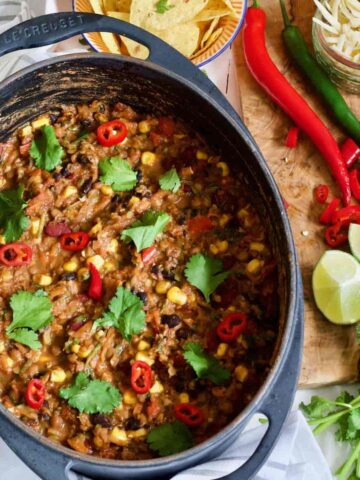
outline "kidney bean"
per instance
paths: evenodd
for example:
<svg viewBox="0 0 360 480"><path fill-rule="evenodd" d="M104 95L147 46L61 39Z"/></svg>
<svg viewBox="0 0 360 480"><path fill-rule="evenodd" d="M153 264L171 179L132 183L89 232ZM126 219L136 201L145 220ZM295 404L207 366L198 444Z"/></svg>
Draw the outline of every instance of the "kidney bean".
<svg viewBox="0 0 360 480"><path fill-rule="evenodd" d="M49 222L45 227L44 231L48 236L53 237L59 237L64 234L71 233L71 230L67 224L58 222Z"/></svg>
<svg viewBox="0 0 360 480"><path fill-rule="evenodd" d="M88 179L86 180L85 180L81 187L81 191L83 194L87 194L91 190L92 184L92 179Z"/></svg>

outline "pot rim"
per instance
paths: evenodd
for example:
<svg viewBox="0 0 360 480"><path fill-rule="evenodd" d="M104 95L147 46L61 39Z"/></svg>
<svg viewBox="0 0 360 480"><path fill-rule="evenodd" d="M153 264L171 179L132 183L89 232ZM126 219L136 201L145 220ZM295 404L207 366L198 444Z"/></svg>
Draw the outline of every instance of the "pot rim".
<svg viewBox="0 0 360 480"><path fill-rule="evenodd" d="M215 445L229 438L235 431L238 425L246 419L256 413L261 413L261 406L262 398L269 389L277 377L286 359L295 331L297 310L299 301L298 296L299 287L297 279L297 258L293 236L281 195L273 176L252 136L246 131L241 123L236 122L232 116L207 93L194 83L164 67L147 60L145 61L129 57L122 57L114 54L95 53L77 53L55 56L19 70L0 82L0 92L10 84L35 71L62 62L76 62L81 59L94 61L111 59L122 64L129 63L149 69L164 76L170 76L203 98L203 100L219 111L224 118L236 130L258 161L272 191L274 205L280 210L284 232L287 240L288 262L290 275L289 296L281 342L273 365L264 382L250 403L229 424L207 440L189 449L174 455L146 460L137 460L133 461L105 459L100 457L79 453L69 448L51 441L43 435L36 432L22 422L10 412L0 403L0 413L25 433L41 443L43 447L51 449L77 463L85 462L92 465L114 468L122 467L136 470L148 467L165 467L171 463L185 460L189 461L190 457L196 458L198 454L211 450Z"/></svg>

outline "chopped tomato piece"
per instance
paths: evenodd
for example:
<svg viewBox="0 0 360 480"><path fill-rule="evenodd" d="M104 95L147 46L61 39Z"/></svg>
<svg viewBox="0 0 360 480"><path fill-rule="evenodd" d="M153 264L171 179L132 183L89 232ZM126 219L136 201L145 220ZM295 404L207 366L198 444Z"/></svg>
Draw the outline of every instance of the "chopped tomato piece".
<svg viewBox="0 0 360 480"><path fill-rule="evenodd" d="M208 217L204 216L198 216L189 220L187 224L188 226L189 232L194 235L200 234L211 230L215 227L214 226L212 222Z"/></svg>

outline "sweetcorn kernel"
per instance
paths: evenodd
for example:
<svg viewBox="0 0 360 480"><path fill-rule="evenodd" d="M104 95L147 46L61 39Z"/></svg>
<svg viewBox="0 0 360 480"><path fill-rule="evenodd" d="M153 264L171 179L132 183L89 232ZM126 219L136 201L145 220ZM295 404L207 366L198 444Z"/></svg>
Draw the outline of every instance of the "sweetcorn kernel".
<svg viewBox="0 0 360 480"><path fill-rule="evenodd" d="M142 153L141 157L141 161L143 165L151 166L155 163L156 157L156 156L153 152L147 151L146 151Z"/></svg>
<svg viewBox="0 0 360 480"><path fill-rule="evenodd" d="M224 343L220 343L217 349L216 356L221 357L223 357L226 353L228 349L228 344Z"/></svg>
<svg viewBox="0 0 360 480"><path fill-rule="evenodd" d="M222 214L219 220L219 226L221 227L225 227L230 220L231 218L231 216L227 214Z"/></svg>
<svg viewBox="0 0 360 480"><path fill-rule="evenodd" d="M2 235L0 235L0 245L2 245L6 244L6 241L4 236Z"/></svg>
<svg viewBox="0 0 360 480"><path fill-rule="evenodd" d="M51 285L53 281L52 277L48 275L38 274L34 276L34 282L41 286L47 286Z"/></svg>
<svg viewBox="0 0 360 480"><path fill-rule="evenodd" d="M151 366L152 365L154 364L154 360L145 353L141 352L137 352L135 359L138 361L142 361L146 363Z"/></svg>
<svg viewBox="0 0 360 480"><path fill-rule="evenodd" d="M137 430L129 431L127 433L129 438L141 438L147 436L148 432L148 430L144 428L141 428Z"/></svg>
<svg viewBox="0 0 360 480"><path fill-rule="evenodd" d="M85 281L90 278L90 273L88 269L88 268L83 267L78 270L77 276L79 281Z"/></svg>
<svg viewBox="0 0 360 480"><path fill-rule="evenodd" d="M57 383L63 383L66 379L66 375L65 371L61 368L59 367L57 367L52 370L50 378L52 382Z"/></svg>
<svg viewBox="0 0 360 480"><path fill-rule="evenodd" d="M50 125L50 117L47 115L45 115L33 121L31 124L32 129L35 130L40 128L46 125Z"/></svg>
<svg viewBox="0 0 360 480"><path fill-rule="evenodd" d="M94 256L88 257L86 261L87 265L91 264L90 263L94 265L97 270L101 270L105 262L101 255L95 255Z"/></svg>
<svg viewBox="0 0 360 480"><path fill-rule="evenodd" d="M150 393L154 394L158 394L163 392L164 391L164 387L163 386L159 381L155 381L155 382L151 388L150 391Z"/></svg>
<svg viewBox="0 0 360 480"><path fill-rule="evenodd" d="M170 289L171 285L171 284L169 281L165 280L159 280L161 281L157 282L155 289L156 293L160 294L164 294Z"/></svg>
<svg viewBox="0 0 360 480"><path fill-rule="evenodd" d="M77 259L74 256L74 258L67 262L63 265L63 268L65 272L76 272L79 266Z"/></svg>
<svg viewBox="0 0 360 480"><path fill-rule="evenodd" d="M118 249L119 243L117 239L112 239L108 247L108 251L112 253L116 253Z"/></svg>
<svg viewBox="0 0 360 480"><path fill-rule="evenodd" d="M228 241L225 240L217 242L217 246L219 250L219 252L224 252L228 250L228 245L229 247Z"/></svg>
<svg viewBox="0 0 360 480"><path fill-rule="evenodd" d="M185 392L183 392L178 395L179 404L180 403L189 403L190 399L189 394Z"/></svg>
<svg viewBox="0 0 360 480"><path fill-rule="evenodd" d="M139 132L144 134L150 132L151 128L151 127L148 121L144 120L140 122L139 122L138 126L139 130Z"/></svg>
<svg viewBox="0 0 360 480"><path fill-rule="evenodd" d="M223 177L228 176L230 172L229 169L228 165L224 162L219 162L218 164L217 162L217 167L221 169Z"/></svg>
<svg viewBox="0 0 360 480"><path fill-rule="evenodd" d="M236 379L240 382L244 382L248 376L249 372L247 367L243 365L240 365L236 367L234 371Z"/></svg>
<svg viewBox="0 0 360 480"><path fill-rule="evenodd" d="M36 218L38 219L33 219L31 222L31 232L33 236L35 236L39 233L40 225L40 219Z"/></svg>
<svg viewBox="0 0 360 480"><path fill-rule="evenodd" d="M264 252L265 248L265 245L263 243L259 242L251 242L250 245L250 249L251 251L255 251L260 253Z"/></svg>
<svg viewBox="0 0 360 480"><path fill-rule="evenodd" d="M123 402L128 405L135 405L137 402L137 395L131 390L126 390L124 393L123 398Z"/></svg>
<svg viewBox="0 0 360 480"><path fill-rule="evenodd" d="M196 154L196 158L199 160L204 160L208 159L208 154L206 152L199 150L197 150Z"/></svg>
<svg viewBox="0 0 360 480"><path fill-rule="evenodd" d="M71 347L71 351L76 354L78 353L80 349L80 345L78 344L73 344Z"/></svg>
<svg viewBox="0 0 360 480"><path fill-rule="evenodd" d="M138 197L134 196L132 196L129 201L128 203L130 207L132 207L140 202L140 199Z"/></svg>
<svg viewBox="0 0 360 480"><path fill-rule="evenodd" d="M242 220L243 220L250 215L249 214L249 213L247 209L245 208L240 209L237 213L237 217Z"/></svg>
<svg viewBox="0 0 360 480"><path fill-rule="evenodd" d="M264 262L258 259L253 259L246 265L246 269L247 273L255 275L253 274L255 274L259 273L264 264Z"/></svg>
<svg viewBox="0 0 360 480"><path fill-rule="evenodd" d="M92 350L92 349L91 345L90 347L81 346L79 351L78 354L79 357L85 359L83 358L87 358L90 354Z"/></svg>
<svg viewBox="0 0 360 480"><path fill-rule="evenodd" d="M102 228L102 223L100 222L98 222L90 229L89 234L90 236L94 235L99 232Z"/></svg>
<svg viewBox="0 0 360 480"><path fill-rule="evenodd" d="M114 427L111 432L110 437L110 442L116 444L120 446L126 445L128 442L127 434L125 430L119 429L118 427Z"/></svg>
<svg viewBox="0 0 360 480"><path fill-rule="evenodd" d="M167 297L169 301L178 305L185 305L187 301L187 295L179 288L175 286L170 288L167 292Z"/></svg>
<svg viewBox="0 0 360 480"><path fill-rule="evenodd" d="M110 272L115 271L117 267L116 266L115 264L109 261L105 261L103 269L104 267L105 272Z"/></svg>
<svg viewBox="0 0 360 480"><path fill-rule="evenodd" d="M102 194L109 196L113 195L114 192L111 186L109 185L102 185L100 189Z"/></svg>
<svg viewBox="0 0 360 480"><path fill-rule="evenodd" d="M19 135L22 139L23 138L30 136L32 133L32 127L29 125L27 125L19 130Z"/></svg>
<svg viewBox="0 0 360 480"><path fill-rule="evenodd" d="M210 244L210 247L209 248L211 253L215 255L219 253L219 250L216 244Z"/></svg>
<svg viewBox="0 0 360 480"><path fill-rule="evenodd" d="M76 187L70 185L65 188L63 195L64 198L67 198L73 195L78 194L78 191Z"/></svg>
<svg viewBox="0 0 360 480"><path fill-rule="evenodd" d="M149 343L143 340L140 340L137 346L137 349L138 351L142 351L149 350L151 346Z"/></svg>

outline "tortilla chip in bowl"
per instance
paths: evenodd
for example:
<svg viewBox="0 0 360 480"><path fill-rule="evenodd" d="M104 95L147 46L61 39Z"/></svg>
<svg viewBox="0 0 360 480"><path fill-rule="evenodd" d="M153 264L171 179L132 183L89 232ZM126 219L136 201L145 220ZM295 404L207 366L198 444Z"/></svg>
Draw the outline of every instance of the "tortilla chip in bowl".
<svg viewBox="0 0 360 480"><path fill-rule="evenodd" d="M126 21L145 29L154 34L177 49L197 65L202 66L214 59L229 46L239 31L245 16L247 0L73 0L74 12L91 12L106 15ZM142 59L147 59L149 52L145 46L124 37L109 33L99 33L95 32L84 34L85 39L94 50L99 52L123 54Z"/></svg>

